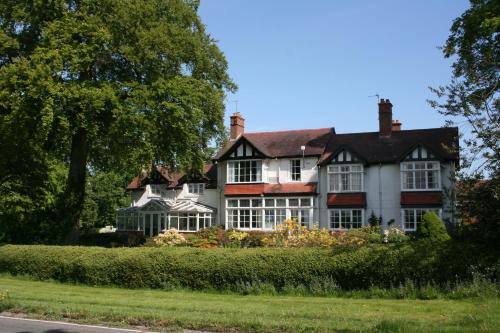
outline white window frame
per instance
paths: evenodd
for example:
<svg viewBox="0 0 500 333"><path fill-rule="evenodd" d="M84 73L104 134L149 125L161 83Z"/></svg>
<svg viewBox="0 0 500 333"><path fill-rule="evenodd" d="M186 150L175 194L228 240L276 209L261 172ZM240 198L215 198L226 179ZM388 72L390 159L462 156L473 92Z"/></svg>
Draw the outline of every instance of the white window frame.
<svg viewBox="0 0 500 333"><path fill-rule="evenodd" d="M328 228L331 230L340 231L344 230L357 229L359 228L342 228L344 227L336 228L332 227L332 215L336 212L342 213L342 211L348 211L351 223L352 223L353 217L353 211L361 211L361 224L360 228L364 227L366 225L365 218L365 209L361 208L340 208L336 209L329 209L328 220Z"/></svg>
<svg viewBox="0 0 500 333"><path fill-rule="evenodd" d="M336 164L328 165L327 170L327 179L328 193L351 193L364 192L364 168L363 164L357 163L351 164ZM340 189L338 190L331 188L331 177L336 174L343 175L349 175L349 189L347 190ZM353 185L352 178L353 180L352 174L360 174L361 178L360 189L352 189ZM349 172L340 171L342 167L349 167ZM359 171L352 171L353 166L359 167L362 169ZM333 171L334 168L340 168L339 171Z"/></svg>
<svg viewBox="0 0 500 333"><path fill-rule="evenodd" d="M229 216L231 211L238 211L236 215L238 219L238 230L274 230L277 224L283 223L275 218L278 216L284 216L281 214L277 214L277 211L285 211L284 219L291 218L291 210L298 210L299 223L301 223L302 217L305 211L304 217L308 220L306 227L311 228L312 226L313 215L315 206L315 198L311 196L302 196L298 197L254 197L226 198L226 219L225 224L227 229L233 228L233 225L229 223ZM239 227L240 219L240 210L250 210L250 228L243 228ZM271 228L266 227L266 211L274 210L273 227ZM256 228L252 226L252 220L254 215L260 215L260 227ZM239 203L243 200L249 200L250 202L249 206L243 206ZM266 205L266 200L274 200L273 205ZM255 206L253 200L260 200L260 206ZM237 206L229 206L229 201L237 202ZM284 201L284 205L279 205L277 200ZM290 202L295 202L297 199L297 205L291 205ZM309 200L308 206L306 201L304 200Z"/></svg>
<svg viewBox="0 0 500 333"><path fill-rule="evenodd" d="M202 195L204 192L205 188L205 184L203 183L188 183L188 193L191 194L198 195Z"/></svg>
<svg viewBox="0 0 500 333"><path fill-rule="evenodd" d="M244 159L242 160L233 160L227 161L227 168L226 166L227 175L226 179L227 183L231 184L252 183L262 183L264 178L263 171L263 161L259 159ZM233 164L238 164L238 171L243 169L239 166L239 163L243 163L241 162L255 162L260 163L260 168L259 168L258 164L256 170L260 170L260 173L257 173L255 181L236 181L235 179L231 179L232 175L231 174L231 167L229 167ZM260 175L260 179L257 178L257 175ZM250 174L250 180L251 178L251 172Z"/></svg>
<svg viewBox="0 0 500 333"><path fill-rule="evenodd" d="M400 167L400 174L401 190L402 192L409 191L413 192L416 191L441 191L441 166L439 161L413 161L401 162ZM416 188L415 173L417 171L421 171L425 172L425 188L418 189ZM406 174L411 172L414 174L413 179L413 184L414 188L405 188L405 182ZM436 172L437 176L436 183L437 187L433 188L429 188L429 172ZM421 169L415 169L415 164L425 164L425 168ZM437 166L434 168L428 168L426 163L433 163ZM413 169L408 169L405 167L409 165L413 165Z"/></svg>
<svg viewBox="0 0 500 333"><path fill-rule="evenodd" d="M300 159L291 159L289 160L290 168L289 174L290 182L301 182L302 180L302 164ZM297 162L298 162L298 179L294 179L294 175L297 176L297 172L294 172L294 168L296 168L297 167L293 164Z"/></svg>
<svg viewBox="0 0 500 333"><path fill-rule="evenodd" d="M421 213L422 217L426 212L431 211L436 212L441 219L442 215L442 210L443 209L434 207L435 208L429 207L423 208L417 207L419 208L402 208L401 211L401 226L403 231L406 231L413 232L417 230L418 224L422 221L417 221L417 211L423 212ZM406 228L406 216L407 212L411 212L415 221L411 223L414 223L415 227L413 228Z"/></svg>

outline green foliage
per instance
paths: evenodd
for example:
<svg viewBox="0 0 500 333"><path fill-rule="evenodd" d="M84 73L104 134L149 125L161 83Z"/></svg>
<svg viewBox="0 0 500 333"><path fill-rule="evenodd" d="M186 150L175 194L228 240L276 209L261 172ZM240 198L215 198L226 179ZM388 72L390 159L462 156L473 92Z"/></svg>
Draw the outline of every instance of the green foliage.
<svg viewBox="0 0 500 333"><path fill-rule="evenodd" d="M234 290L239 283L252 284L260 283L271 284L279 292L305 286L307 290L368 289L372 287L387 288L405 285L410 281L419 287L432 283L438 286L451 286L473 280L474 275L483 274L486 279L500 278L498 253L466 244L452 242L413 242L392 245L372 244L361 247L344 246L331 249L298 248L292 249L260 248L246 249L200 249L185 247L155 248L130 248L108 249L87 247L17 246L9 245L0 247L0 272L10 273L14 275L28 275L40 280L51 279L69 282L97 285L113 285L136 288L162 288L167 285L196 289Z"/></svg>
<svg viewBox="0 0 500 333"><path fill-rule="evenodd" d="M124 231L116 231L118 232L103 233L91 232L87 232L79 236L79 245L90 246L113 247L133 247L140 246L144 244L146 240L144 235L142 232Z"/></svg>
<svg viewBox="0 0 500 333"><path fill-rule="evenodd" d="M500 32L500 3L495 0L470 0L471 7L453 22L450 30L450 34L443 48L444 57L454 57L452 81L448 86L431 89L436 95L439 101L430 101L431 105L448 118L448 124L459 123L462 131L467 131L466 135L463 139L467 146L467 150L461 152L463 176L481 174L485 171L496 178L500 173L500 102L499 97L500 87L499 83L500 77L499 65L500 61L500 40L498 36ZM463 124L470 125L467 129ZM450 147L451 150L459 147Z"/></svg>
<svg viewBox="0 0 500 333"><path fill-rule="evenodd" d="M126 207L130 205L130 197L124 190L129 177L113 172L98 172L88 176L87 181L85 201L81 219L81 225L82 229L99 228L109 225L115 225L116 219L116 209L120 207Z"/></svg>
<svg viewBox="0 0 500 333"><path fill-rule="evenodd" d="M227 73L227 62L215 42L207 33L197 13L198 3L187 0L157 0L21 1L7 0L0 2L0 125L2 161L0 167L3 200L15 201L10 217L13 224L23 223L24 219L37 220L38 210L30 211L27 207L41 204L41 210L54 211L54 207L44 204L48 185L46 180L51 168L49 161L54 160L69 164L63 194L49 192L59 196L59 220L62 224L53 229L62 232L75 228L85 206L84 223L97 219L97 224L108 219L109 214L103 210L101 203L109 199L84 201L87 172L137 173L146 161L156 161L175 168L200 169L206 157L209 143L223 136L224 99L226 91L235 91L236 87ZM8 229L7 237L16 237Z"/></svg>
<svg viewBox="0 0 500 333"><path fill-rule="evenodd" d="M418 224L417 229L417 238L422 239L428 239L432 241L445 241L450 239L450 237L446 230L444 224L437 214L430 211L425 213L422 219L421 223Z"/></svg>

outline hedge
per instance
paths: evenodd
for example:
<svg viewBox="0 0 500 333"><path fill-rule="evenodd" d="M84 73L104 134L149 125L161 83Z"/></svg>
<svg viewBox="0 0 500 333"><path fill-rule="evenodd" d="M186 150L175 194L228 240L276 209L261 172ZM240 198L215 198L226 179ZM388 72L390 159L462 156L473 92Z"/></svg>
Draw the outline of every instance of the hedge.
<svg viewBox="0 0 500 333"><path fill-rule="evenodd" d="M239 283L270 283L278 290L290 286L307 285L322 278L332 280L342 289L365 289L373 286L384 287L398 286L409 280L417 284L435 283L441 285L472 280L474 273L487 274L489 278L499 279L500 275L500 262L497 254L486 252L473 246L448 241L439 243L427 242L415 242L389 245L375 244L358 247L346 247L330 249L305 248L299 249L272 249L268 248L236 249L156 248L115 248L7 245L0 247L0 271L16 275L27 275L40 280L52 279L60 281L96 285L114 285L131 288L158 288L185 287L195 289L230 289Z"/></svg>

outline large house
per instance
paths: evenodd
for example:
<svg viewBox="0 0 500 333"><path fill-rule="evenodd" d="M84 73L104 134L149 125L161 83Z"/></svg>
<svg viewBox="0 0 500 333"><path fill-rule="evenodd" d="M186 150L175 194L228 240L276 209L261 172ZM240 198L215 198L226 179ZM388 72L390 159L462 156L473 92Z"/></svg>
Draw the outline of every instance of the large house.
<svg viewBox="0 0 500 333"><path fill-rule="evenodd" d="M146 235L154 235L164 228L174 228L184 232L196 231L207 226L218 224L241 230L271 230L287 218L293 218L303 225L311 227L315 224L333 230L357 228L367 224L371 216L381 217L384 229L390 224L409 232L415 231L424 213L431 210L439 214L443 220L451 223L455 222L454 176L458 161L458 128L441 128L410 130L401 130L401 122L392 119L392 103L383 98L379 103L379 132L337 134L334 128L327 128L251 133L244 133L244 118L237 112L231 116L229 142L213 157L213 164L206 166L202 176L188 178L184 173L172 172L160 166L135 178L128 186L132 196L132 206L118 210L118 230L143 230Z"/></svg>

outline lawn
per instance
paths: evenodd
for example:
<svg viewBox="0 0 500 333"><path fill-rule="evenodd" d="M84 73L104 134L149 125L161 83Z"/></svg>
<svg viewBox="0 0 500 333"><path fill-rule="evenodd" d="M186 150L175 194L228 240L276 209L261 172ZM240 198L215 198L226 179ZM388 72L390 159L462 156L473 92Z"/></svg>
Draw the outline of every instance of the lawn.
<svg viewBox="0 0 500 333"><path fill-rule="evenodd" d="M187 291L168 291L79 286L52 282L42 282L5 276L0 276L0 293L7 293L11 303L10 311L27 312L30 317L90 323L100 323L118 326L146 326L156 330L167 331L185 328L216 331L271 332L465 332L498 332L500 328L500 298L456 300L409 300L279 296L246 296Z"/></svg>

